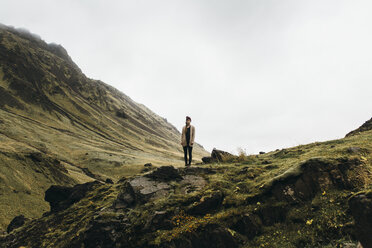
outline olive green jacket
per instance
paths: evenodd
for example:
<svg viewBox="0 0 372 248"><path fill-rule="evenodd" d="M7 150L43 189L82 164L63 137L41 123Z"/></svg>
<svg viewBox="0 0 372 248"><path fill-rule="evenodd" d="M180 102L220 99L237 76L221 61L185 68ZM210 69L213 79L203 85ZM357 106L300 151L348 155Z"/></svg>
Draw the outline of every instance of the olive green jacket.
<svg viewBox="0 0 372 248"><path fill-rule="evenodd" d="M190 124L190 140L189 145L192 146L193 146L195 135L195 128L194 126ZM182 146L186 146L187 145L186 138L186 126L187 125L183 126L182 131L181 140L181 144Z"/></svg>

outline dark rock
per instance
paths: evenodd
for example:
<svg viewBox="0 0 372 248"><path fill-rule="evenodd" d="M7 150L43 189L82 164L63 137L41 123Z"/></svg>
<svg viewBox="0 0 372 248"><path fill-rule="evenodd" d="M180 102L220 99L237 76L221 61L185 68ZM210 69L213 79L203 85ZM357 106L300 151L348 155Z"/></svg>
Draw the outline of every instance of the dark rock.
<svg viewBox="0 0 372 248"><path fill-rule="evenodd" d="M114 184L113 180L111 178L107 178L105 181L105 183L112 184Z"/></svg>
<svg viewBox="0 0 372 248"><path fill-rule="evenodd" d="M120 247L133 247L134 244L130 245L130 237L128 237L125 231L129 225L128 220L123 216L107 216L100 214L89 222L85 232L75 238L71 243L69 247L79 247L83 244L85 248L99 248Z"/></svg>
<svg viewBox="0 0 372 248"><path fill-rule="evenodd" d="M161 197L163 197L167 195L171 189L171 186L166 182L162 181L154 180L151 178L144 176L138 176L131 179L130 182L136 194L141 195L141 196L145 202L151 199L155 199Z"/></svg>
<svg viewBox="0 0 372 248"><path fill-rule="evenodd" d="M298 202L312 199L317 192L321 192L329 188L348 189L354 189L354 183L351 178L348 178L347 171L355 168L362 163L357 159L346 159L342 158L338 159L334 159L312 158L290 169L281 175L274 178L263 186L262 189L265 193L273 194L279 201Z"/></svg>
<svg viewBox="0 0 372 248"><path fill-rule="evenodd" d="M51 212L57 212L63 210L67 208L74 203L79 201L85 196L87 192L93 189L97 186L102 184L96 180L95 181L89 182L82 184L78 184L72 187L67 186L55 185L51 186L46 190L44 200L50 203Z"/></svg>
<svg viewBox="0 0 372 248"><path fill-rule="evenodd" d="M152 164L153 163L148 163L144 164L144 168L141 170L142 173L150 171L154 169L154 168Z"/></svg>
<svg viewBox="0 0 372 248"><path fill-rule="evenodd" d="M224 196L221 191L215 191L208 195L201 198L199 202L194 203L187 211L188 214L195 215L203 215L211 212L217 209L221 206Z"/></svg>
<svg viewBox="0 0 372 248"><path fill-rule="evenodd" d="M228 160L228 159L238 157L228 152L216 149L217 148L213 148L211 155L212 156L207 156L202 158L203 163L207 164L209 163L218 162L222 162Z"/></svg>
<svg viewBox="0 0 372 248"><path fill-rule="evenodd" d="M207 181L201 176L197 175L191 175L187 174L182 178L184 178L180 183L181 189L180 187L182 193L186 194L190 194L189 193L201 190L203 187L207 185Z"/></svg>
<svg viewBox="0 0 372 248"><path fill-rule="evenodd" d="M127 119L128 117L128 115L124 112L125 111L121 109L116 111L116 116L122 118Z"/></svg>
<svg viewBox="0 0 372 248"><path fill-rule="evenodd" d="M173 226L173 224L171 220L172 212L168 211L155 211L149 218L144 227L144 231L148 231L153 232L160 229L167 230L172 228Z"/></svg>
<svg viewBox="0 0 372 248"><path fill-rule="evenodd" d="M42 153L38 152L33 152L31 153L26 155L26 157L32 158L31 159L32 161L37 162L41 162L43 158Z"/></svg>
<svg viewBox="0 0 372 248"><path fill-rule="evenodd" d="M9 233L13 230L20 227L28 220L30 219L27 218L23 216L25 215L19 215L15 217L14 217L10 223L9 224L7 228L7 232Z"/></svg>
<svg viewBox="0 0 372 248"><path fill-rule="evenodd" d="M259 154L265 154L265 152L261 151L260 150Z"/></svg>
<svg viewBox="0 0 372 248"><path fill-rule="evenodd" d="M208 164L209 163L213 163L215 160L210 156L205 156L207 157L202 157L202 159L203 163Z"/></svg>
<svg viewBox="0 0 372 248"><path fill-rule="evenodd" d="M364 248L368 248L372 247L372 191L364 192L356 194L349 198L348 203L352 214L355 221L355 234L357 238L360 242Z"/></svg>
<svg viewBox="0 0 372 248"><path fill-rule="evenodd" d="M170 165L171 166L161 166L151 173L145 175L145 176L154 180L163 181L180 180L182 179L177 169Z"/></svg>
<svg viewBox="0 0 372 248"><path fill-rule="evenodd" d="M237 221L234 221L232 225L231 224L231 229L232 229L244 235L250 239L252 239L256 236L260 235L262 231L262 222L258 215L252 214L245 214L240 217L239 217Z"/></svg>
<svg viewBox="0 0 372 248"><path fill-rule="evenodd" d="M238 157L228 152L216 149L215 147L212 151L211 155L212 159L220 162L224 161L229 158L231 158Z"/></svg>
<svg viewBox="0 0 372 248"><path fill-rule="evenodd" d="M112 207L115 209L121 209L125 208L132 207L139 201L139 198L134 191L133 187L131 185L128 181L124 181L119 187L119 193L117 196L117 197L113 203Z"/></svg>

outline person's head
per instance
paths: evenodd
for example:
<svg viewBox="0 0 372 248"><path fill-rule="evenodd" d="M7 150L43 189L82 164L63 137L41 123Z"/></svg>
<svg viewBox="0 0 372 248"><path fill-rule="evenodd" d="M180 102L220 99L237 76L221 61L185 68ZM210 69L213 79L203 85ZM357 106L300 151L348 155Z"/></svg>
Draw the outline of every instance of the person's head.
<svg viewBox="0 0 372 248"><path fill-rule="evenodd" d="M189 116L186 116L186 125L190 125L191 119Z"/></svg>

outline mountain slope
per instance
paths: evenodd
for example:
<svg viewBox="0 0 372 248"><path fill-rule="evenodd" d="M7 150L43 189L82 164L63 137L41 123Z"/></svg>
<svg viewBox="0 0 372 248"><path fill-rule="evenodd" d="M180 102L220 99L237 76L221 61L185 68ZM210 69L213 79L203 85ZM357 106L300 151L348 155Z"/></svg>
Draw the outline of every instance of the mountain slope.
<svg viewBox="0 0 372 248"><path fill-rule="evenodd" d="M356 135L362 132L369 131L367 130L372 130L372 117L371 119L366 121L365 123L355 130L352 131L345 135L347 136L344 137L350 137L348 136Z"/></svg>
<svg viewBox="0 0 372 248"><path fill-rule="evenodd" d="M166 164L183 165L183 152L180 143L180 132L164 118L157 115L145 106L134 101L128 96L103 82L86 77L69 56L62 46L55 44L47 44L37 36L26 31L0 25L0 226L4 228L14 216L23 213L29 217L39 216L48 208L43 199L43 193L51 184L72 185L98 179L103 180L110 178L116 180L125 175L130 175L140 171L145 163L150 162L157 166ZM196 162L209 153L199 144L195 144L193 157Z"/></svg>
<svg viewBox="0 0 372 248"><path fill-rule="evenodd" d="M174 168L170 166L164 166L142 174L122 178L113 184L96 181L80 185L73 188L50 187L44 194L51 207L50 211L44 213L42 218L12 222L13 230L7 235L0 236L0 240L4 247L113 247L182 247L186 248L241 247L357 247L359 241L363 242L363 248L369 248L370 233L372 226L367 216L372 216L372 182L372 129L352 136L330 141L313 143L274 151L258 155L227 157L225 162L187 168Z"/></svg>

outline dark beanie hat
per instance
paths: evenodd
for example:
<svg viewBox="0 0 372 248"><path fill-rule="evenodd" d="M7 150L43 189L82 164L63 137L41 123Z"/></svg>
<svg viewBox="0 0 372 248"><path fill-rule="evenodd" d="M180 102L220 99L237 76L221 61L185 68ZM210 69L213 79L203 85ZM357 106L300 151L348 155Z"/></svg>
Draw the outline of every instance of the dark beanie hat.
<svg viewBox="0 0 372 248"><path fill-rule="evenodd" d="M187 116L186 115L186 121L188 118L191 122L191 117Z"/></svg>

